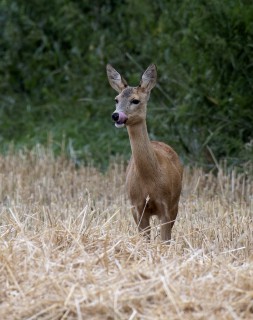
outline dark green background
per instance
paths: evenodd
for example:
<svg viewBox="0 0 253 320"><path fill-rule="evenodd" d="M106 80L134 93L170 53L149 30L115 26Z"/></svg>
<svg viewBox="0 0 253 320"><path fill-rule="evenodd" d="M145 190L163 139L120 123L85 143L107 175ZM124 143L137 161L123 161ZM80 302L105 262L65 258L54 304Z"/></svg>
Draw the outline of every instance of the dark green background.
<svg viewBox="0 0 253 320"><path fill-rule="evenodd" d="M158 67L159 83L152 93L149 105L148 124L151 139L157 139L167 142L177 150L184 162L212 166L214 156L218 161L225 158L233 166L253 160L253 2L234 0L159 0L155 1L133 0L118 1L114 0L97 1L43 0L0 0L0 99L0 143L2 152L6 151L10 142L16 147L33 147L36 143L51 144L57 153L63 148L74 160L94 161L98 165L106 165L110 157L120 153L127 158L130 152L127 130L118 130L112 125L110 116L114 109L114 92L108 84L104 66L109 62L133 85L137 85L142 71L153 61Z"/></svg>

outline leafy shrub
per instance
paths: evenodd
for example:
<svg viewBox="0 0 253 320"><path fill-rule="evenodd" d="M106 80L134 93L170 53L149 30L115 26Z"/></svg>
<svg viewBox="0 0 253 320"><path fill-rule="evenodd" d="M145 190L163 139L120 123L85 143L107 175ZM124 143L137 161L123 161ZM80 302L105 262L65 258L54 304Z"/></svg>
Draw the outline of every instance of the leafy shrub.
<svg viewBox="0 0 253 320"><path fill-rule="evenodd" d="M196 0L170 1L162 0L155 2L128 0L83 1L63 0L48 1L2 0L0 4L0 46L1 50L0 71L0 91L1 99L0 122L0 137L3 149L12 140L16 146L22 145L33 146L36 142L47 143L49 136L53 138L55 150L59 150L64 136L71 156L75 150L75 158L93 158L98 163L106 163L110 155L122 154L128 155L130 151L127 133L112 128L109 116L113 110L114 93L108 85L105 72L105 63L110 62L134 85L138 83L141 72L153 61L158 65L159 83L151 97L148 122L151 138L166 141L176 148L185 161L200 162L204 164L213 163L213 156L218 160L227 157L232 165L247 161L253 157L253 114L252 110L253 64L253 4L249 1L230 0L225 2L214 0Z"/></svg>

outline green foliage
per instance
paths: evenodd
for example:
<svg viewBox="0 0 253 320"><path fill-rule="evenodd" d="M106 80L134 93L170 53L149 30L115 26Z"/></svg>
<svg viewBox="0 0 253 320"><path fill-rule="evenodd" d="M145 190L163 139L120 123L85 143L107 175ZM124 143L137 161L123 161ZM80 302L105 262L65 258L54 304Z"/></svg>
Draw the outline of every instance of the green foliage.
<svg viewBox="0 0 253 320"><path fill-rule="evenodd" d="M114 94L106 80L105 67L107 62L112 63L132 85L137 85L141 73L152 61L158 65L159 83L151 95L148 123L151 138L167 142L177 150L185 161L200 162L204 164L213 163L213 154L217 159L228 158L233 165L250 160L253 156L253 94L253 5L251 1L230 0L223 2L216 0L151 1L137 0L103 0L88 1L58 0L52 1L0 0L0 94L1 98L0 113L0 135L2 151L11 140L17 146L26 145L30 147L39 142L44 144L52 140L55 150L61 150L63 140L71 156L77 159L93 159L98 163L105 164L110 157L119 153L128 156L130 150L126 130L116 130L111 124L110 115L114 110Z"/></svg>

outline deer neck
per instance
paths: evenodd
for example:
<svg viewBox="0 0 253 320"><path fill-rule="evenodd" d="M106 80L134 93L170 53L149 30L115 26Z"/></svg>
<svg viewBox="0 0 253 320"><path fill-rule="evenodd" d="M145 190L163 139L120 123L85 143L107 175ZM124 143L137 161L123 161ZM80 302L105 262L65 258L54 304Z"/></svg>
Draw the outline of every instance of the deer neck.
<svg viewBox="0 0 253 320"><path fill-rule="evenodd" d="M146 123L144 120L142 123L127 127L128 132L129 136L133 159L138 173L142 178L155 180L157 176L157 160L150 140L148 135Z"/></svg>

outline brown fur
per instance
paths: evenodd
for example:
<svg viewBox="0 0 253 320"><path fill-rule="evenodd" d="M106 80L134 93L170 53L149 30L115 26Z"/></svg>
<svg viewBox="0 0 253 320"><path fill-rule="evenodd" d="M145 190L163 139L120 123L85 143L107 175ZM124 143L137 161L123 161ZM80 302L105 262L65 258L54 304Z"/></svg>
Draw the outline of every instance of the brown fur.
<svg viewBox="0 0 253 320"><path fill-rule="evenodd" d="M182 186L182 181L183 169L181 165L177 154L171 147L162 142L154 141L150 141L148 136L146 124L146 108L150 93L156 82L156 69L154 65L151 65L142 76L140 85L137 87L125 87L126 81L119 75L115 69L108 65L107 70L109 81L113 88L120 93L116 98L118 101L116 108L116 112L124 112L127 116L126 126L128 131L132 152L132 156L127 169L126 180L127 191L133 207L132 212L136 223L140 232L144 232L147 237L150 238L150 216L157 215L161 222L161 237L163 241L169 241L171 238L171 230L174 224L178 211L178 204ZM138 105L133 105L132 100L136 99L140 101ZM110 74L114 75L113 82Z"/></svg>

